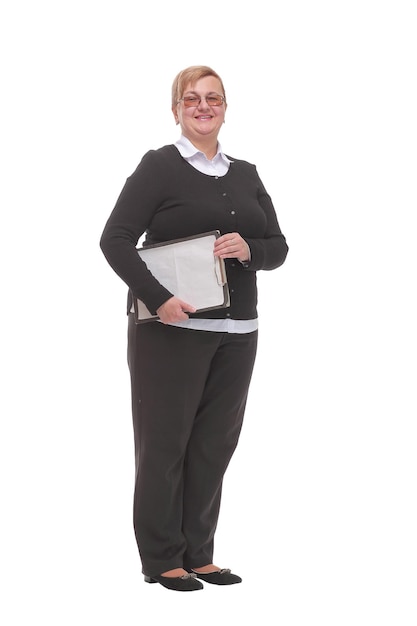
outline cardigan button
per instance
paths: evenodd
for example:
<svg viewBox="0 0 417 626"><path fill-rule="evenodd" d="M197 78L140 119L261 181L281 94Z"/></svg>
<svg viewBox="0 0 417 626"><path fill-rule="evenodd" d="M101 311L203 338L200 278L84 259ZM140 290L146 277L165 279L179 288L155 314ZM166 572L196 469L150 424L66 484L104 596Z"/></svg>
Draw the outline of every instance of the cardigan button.
<svg viewBox="0 0 417 626"><path fill-rule="evenodd" d="M233 215L235 215L235 211L233 209L230 213Z"/></svg>

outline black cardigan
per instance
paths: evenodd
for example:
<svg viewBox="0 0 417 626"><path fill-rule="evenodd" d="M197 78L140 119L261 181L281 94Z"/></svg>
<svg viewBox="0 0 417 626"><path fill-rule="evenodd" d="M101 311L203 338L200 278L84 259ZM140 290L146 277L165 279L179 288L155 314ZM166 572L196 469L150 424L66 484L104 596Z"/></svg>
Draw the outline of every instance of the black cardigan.
<svg viewBox="0 0 417 626"><path fill-rule="evenodd" d="M129 287L128 312L131 307L132 295L142 300L153 314L172 294L155 279L137 253L136 248L139 238L146 232L144 245L177 239L217 229L223 234L237 231L248 243L251 253L251 262L244 266L235 259L225 259L231 299L230 308L190 315L190 317L248 319L257 318L257 301L256 270L273 270L284 263L288 250L286 240L280 229L272 202L259 177L255 166L245 161L229 157L232 162L226 175L221 177L205 175L184 160L174 145L168 145L159 149L147 152L134 172L127 180L103 231L100 241L101 248L110 265Z"/></svg>

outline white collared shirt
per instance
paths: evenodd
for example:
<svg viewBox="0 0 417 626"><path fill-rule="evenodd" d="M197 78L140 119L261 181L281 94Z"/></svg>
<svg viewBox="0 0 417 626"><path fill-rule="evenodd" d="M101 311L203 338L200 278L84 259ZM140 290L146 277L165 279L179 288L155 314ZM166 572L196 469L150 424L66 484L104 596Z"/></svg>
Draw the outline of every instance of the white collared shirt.
<svg viewBox="0 0 417 626"><path fill-rule="evenodd" d="M218 176L224 176L227 172L232 161L230 161L226 155L222 151L220 144L218 142L217 152L212 160L207 159L206 155L195 147L188 138L182 135L175 145L184 159L199 171L207 175Z"/></svg>

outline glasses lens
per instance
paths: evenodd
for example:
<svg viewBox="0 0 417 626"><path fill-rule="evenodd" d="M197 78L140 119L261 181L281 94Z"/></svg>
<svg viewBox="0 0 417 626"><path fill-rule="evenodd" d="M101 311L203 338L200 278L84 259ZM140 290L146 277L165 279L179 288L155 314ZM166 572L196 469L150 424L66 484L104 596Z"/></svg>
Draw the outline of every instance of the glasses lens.
<svg viewBox="0 0 417 626"><path fill-rule="evenodd" d="M187 107L194 107L198 106L200 102L200 98L195 96L187 96L183 98L184 105Z"/></svg>
<svg viewBox="0 0 417 626"><path fill-rule="evenodd" d="M212 96L207 96L206 100L209 105L212 106L219 106L223 103L223 99L221 96L217 95L210 95Z"/></svg>

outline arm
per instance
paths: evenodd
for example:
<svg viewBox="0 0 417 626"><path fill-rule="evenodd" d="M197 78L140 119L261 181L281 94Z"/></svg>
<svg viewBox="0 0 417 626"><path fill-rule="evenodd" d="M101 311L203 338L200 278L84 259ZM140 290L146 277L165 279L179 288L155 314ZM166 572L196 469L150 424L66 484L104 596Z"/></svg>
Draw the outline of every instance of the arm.
<svg viewBox="0 0 417 626"><path fill-rule="evenodd" d="M145 155L135 171L127 180L101 235L100 246L108 262L115 272L128 286L135 297L140 298L153 314L166 301L173 295L159 283L147 268L145 263L138 254L136 248L139 239L148 227L154 215L161 203L161 184L153 184L154 179L160 182L162 175L155 156L155 151L150 151Z"/></svg>
<svg viewBox="0 0 417 626"><path fill-rule="evenodd" d="M266 226L264 238L245 238L250 250L250 261L247 265L248 269L253 270L271 270L275 269L283 264L288 254L288 245L279 225L276 213L271 199L257 173L259 186L258 193L258 200L264 212L266 219Z"/></svg>

